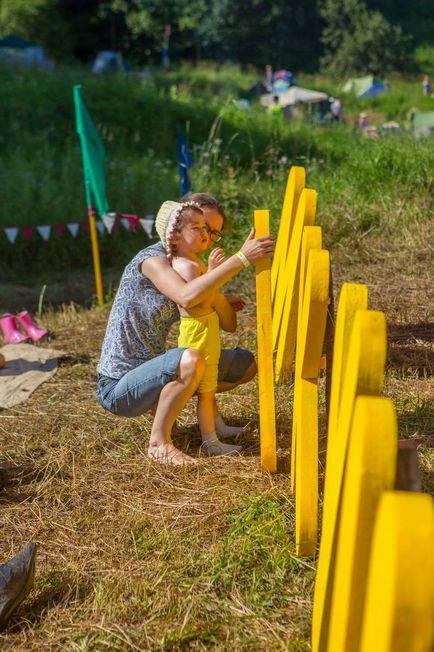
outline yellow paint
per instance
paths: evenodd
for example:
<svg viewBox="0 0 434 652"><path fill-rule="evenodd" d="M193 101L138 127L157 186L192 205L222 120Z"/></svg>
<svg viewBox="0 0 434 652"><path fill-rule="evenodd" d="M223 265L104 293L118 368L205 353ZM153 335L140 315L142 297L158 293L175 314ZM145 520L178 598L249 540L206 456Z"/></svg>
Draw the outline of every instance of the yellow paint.
<svg viewBox="0 0 434 652"><path fill-rule="evenodd" d="M394 407L391 401L383 397L359 396L356 400L348 450L348 456L345 472L340 525L337 543L335 567L335 577L327 648L328 652L359 652L363 610L366 590L366 582L375 514L382 492L393 488L396 474L397 440L397 421ZM374 645L370 651L378 649Z"/></svg>
<svg viewBox="0 0 434 652"><path fill-rule="evenodd" d="M291 455L295 457L296 488L295 495L295 525L296 555L312 557L316 554L318 523L318 389L316 380L299 378L297 382L298 386L297 392L300 405L297 420L297 436L296 451L291 451Z"/></svg>
<svg viewBox="0 0 434 652"><path fill-rule="evenodd" d="M98 242L98 238L96 226L95 217L93 214L89 214L89 221L91 242L96 288L96 292L99 306L103 306L103 290L102 281L100 260Z"/></svg>
<svg viewBox="0 0 434 652"><path fill-rule="evenodd" d="M271 302L270 261L267 257L256 262L256 285L257 319L258 371L259 398L260 434L261 465L264 470L274 473L277 469L276 430L275 423L275 408L273 374L272 322L271 311ZM257 237L269 234L269 210L254 210L254 223Z"/></svg>
<svg viewBox="0 0 434 652"><path fill-rule="evenodd" d="M334 448L333 455L328 454L326 470L322 529L315 587L312 629L312 648L313 652L326 650L330 612L330 605L333 588L336 545L339 529L342 484L345 467L349 434L352 422L355 399L360 395L378 396L382 393L386 351L386 326L384 314L378 311L358 310L355 315L347 356L343 364L344 369L341 400L337 424L333 439L340 444Z"/></svg>
<svg viewBox="0 0 434 652"><path fill-rule="evenodd" d="M329 284L329 251L312 249L309 253L302 309L298 325L294 395L292 466L295 470L296 520L296 551L298 555L314 556L317 543L318 466L318 405L317 380L326 322ZM309 232L305 240L305 251L309 241Z"/></svg>
<svg viewBox="0 0 434 652"><path fill-rule="evenodd" d="M306 226L303 230L301 254L299 291L298 310L298 325L301 325L301 319L303 304L305 278L306 277L307 269L308 256L311 249L321 249L322 239L322 234L321 227L312 227ZM295 493L296 471L295 472L296 449L297 420L295 400L294 400L292 430L291 457L291 469L290 480L292 493Z"/></svg>
<svg viewBox="0 0 434 652"><path fill-rule="evenodd" d="M313 225L315 219L316 205L316 191L305 188L302 192L299 201L287 257L283 273L286 281L286 292L280 291L276 293L273 311L273 346L276 351L275 374L275 382L281 382L289 376L291 371L294 353L297 328L297 319L299 280L299 268L303 227Z"/></svg>
<svg viewBox="0 0 434 652"><path fill-rule="evenodd" d="M286 280L284 274L284 269L294 221L300 195L305 185L305 168L298 166L292 166L288 176L284 198L273 260L271 270L271 297L273 303L276 292L286 292Z"/></svg>
<svg viewBox="0 0 434 652"><path fill-rule="evenodd" d="M434 506L431 495L417 493L390 491L383 494L377 512L367 584L367 590L360 652L431 652L434 648Z"/></svg>
<svg viewBox="0 0 434 652"><path fill-rule="evenodd" d="M368 309L368 290L367 285L344 283L341 289L336 318L333 358L332 379L328 428L328 436L327 455L330 453L333 458L335 441L333 439L336 432L336 427L337 423L344 370L352 328L356 311L362 309Z"/></svg>

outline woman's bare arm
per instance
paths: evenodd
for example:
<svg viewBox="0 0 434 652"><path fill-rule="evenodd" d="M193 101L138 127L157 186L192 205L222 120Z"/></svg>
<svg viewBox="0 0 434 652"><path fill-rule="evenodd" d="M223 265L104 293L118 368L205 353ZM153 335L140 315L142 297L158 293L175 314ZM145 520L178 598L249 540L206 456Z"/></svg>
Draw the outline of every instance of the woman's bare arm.
<svg viewBox="0 0 434 652"><path fill-rule="evenodd" d="M162 293L184 308L188 309L204 301L212 292L221 287L244 268L238 256L232 256L216 268L188 282L184 281L172 268L166 258L156 256L146 259L141 266L141 271L157 288ZM250 262L272 255L274 250L274 238L270 236L264 236L260 238L254 238L254 228L241 248L241 249Z"/></svg>
<svg viewBox="0 0 434 652"><path fill-rule="evenodd" d="M217 312L219 319L220 326L224 331L229 332L235 332L237 325L237 317L236 312L222 292L217 291L215 297L213 304L213 309Z"/></svg>

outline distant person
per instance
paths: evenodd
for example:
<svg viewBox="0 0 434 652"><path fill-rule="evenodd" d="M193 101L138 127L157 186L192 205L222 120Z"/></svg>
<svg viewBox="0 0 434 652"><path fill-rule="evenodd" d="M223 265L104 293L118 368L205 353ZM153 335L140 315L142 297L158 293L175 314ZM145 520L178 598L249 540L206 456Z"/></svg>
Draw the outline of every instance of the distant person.
<svg viewBox="0 0 434 652"><path fill-rule="evenodd" d="M330 98L330 112L332 117L332 121L334 121L338 122L341 120L342 110L342 105L341 101L337 98Z"/></svg>
<svg viewBox="0 0 434 652"><path fill-rule="evenodd" d="M358 117L358 120L357 125L360 130L364 130L368 125L368 122L367 115L365 112L361 112Z"/></svg>
<svg viewBox="0 0 434 652"><path fill-rule="evenodd" d="M266 80L265 84L268 92L271 92L273 88L273 77L272 66L268 64L267 64L265 68L265 76Z"/></svg>
<svg viewBox="0 0 434 652"><path fill-rule="evenodd" d="M429 76L425 75L422 82L423 95L428 97L431 93L431 81Z"/></svg>
<svg viewBox="0 0 434 652"><path fill-rule="evenodd" d="M284 117L282 105L281 107L280 103L280 99L278 95L274 95L272 99L272 103L269 108L269 113L273 118L280 119Z"/></svg>

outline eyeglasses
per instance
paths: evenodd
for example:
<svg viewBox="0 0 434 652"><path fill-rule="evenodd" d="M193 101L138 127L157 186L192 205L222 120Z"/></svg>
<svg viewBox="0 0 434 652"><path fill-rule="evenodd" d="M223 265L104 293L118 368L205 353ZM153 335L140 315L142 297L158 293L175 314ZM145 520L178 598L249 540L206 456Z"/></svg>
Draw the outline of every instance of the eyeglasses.
<svg viewBox="0 0 434 652"><path fill-rule="evenodd" d="M206 225L201 226L197 226L189 227L194 230L199 231L206 231L210 239L213 243L217 243L218 242L222 239L222 235L219 231L215 230L211 230L208 225L204 224Z"/></svg>
<svg viewBox="0 0 434 652"><path fill-rule="evenodd" d="M222 234L219 231L215 230L210 230L208 227L209 238L210 236L211 241L215 243L219 242L222 238Z"/></svg>

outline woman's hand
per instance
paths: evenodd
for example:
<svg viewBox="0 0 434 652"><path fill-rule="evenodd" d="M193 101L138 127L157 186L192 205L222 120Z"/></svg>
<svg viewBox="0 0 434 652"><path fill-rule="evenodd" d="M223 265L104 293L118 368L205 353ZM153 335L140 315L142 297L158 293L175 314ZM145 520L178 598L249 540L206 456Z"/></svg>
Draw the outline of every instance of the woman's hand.
<svg viewBox="0 0 434 652"><path fill-rule="evenodd" d="M246 303L241 297L235 296L226 296L227 300L232 307L235 312L236 312L240 311L244 309L246 305Z"/></svg>
<svg viewBox="0 0 434 652"><path fill-rule="evenodd" d="M222 248L219 247L212 250L208 258L208 271L215 269L225 261L225 256L224 252Z"/></svg>
<svg viewBox="0 0 434 652"><path fill-rule="evenodd" d="M257 238L255 238L255 230L253 227L249 235L241 248L242 252L251 263L266 257L270 257L274 254L275 242L273 235L268 235Z"/></svg>

